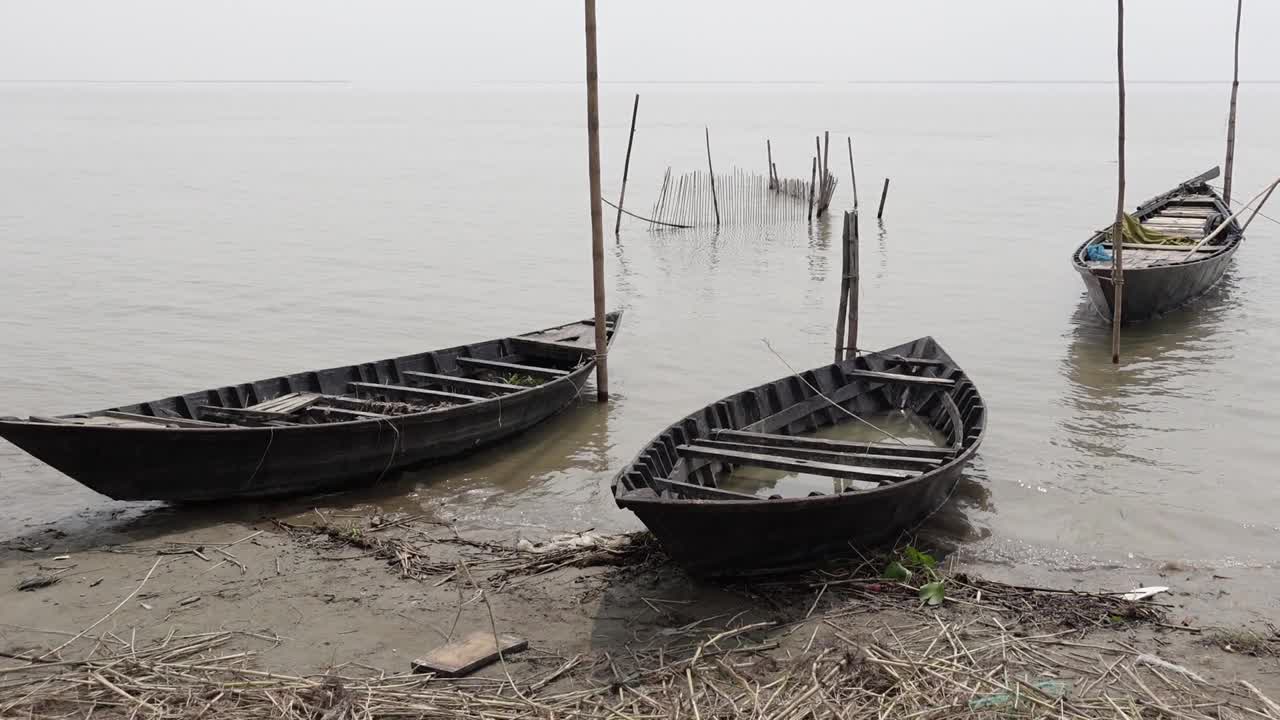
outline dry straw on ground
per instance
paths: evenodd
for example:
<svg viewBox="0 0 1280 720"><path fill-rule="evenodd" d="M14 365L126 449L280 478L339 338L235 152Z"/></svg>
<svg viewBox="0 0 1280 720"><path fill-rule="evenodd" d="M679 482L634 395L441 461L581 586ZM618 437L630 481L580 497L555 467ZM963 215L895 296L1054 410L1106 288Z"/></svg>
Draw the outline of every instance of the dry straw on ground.
<svg viewBox="0 0 1280 720"><path fill-rule="evenodd" d="M269 635L222 632L167 637L144 647L97 628L35 661L34 653L0 667L0 718L130 718L352 720L371 718L695 718L1067 718L1280 719L1280 706L1245 681L1214 682L1187 668L1129 645L1125 635L1100 628L1164 622L1158 604L1128 602L1114 596L1020 588L953 575L946 577L947 599L940 607L925 607L909 584L880 579L876 561L862 561L800 575L732 586L746 597L756 596L763 621L738 615L700 618L635 637L631 642L562 658L545 647L502 662L490 678L443 679L346 663L316 675L280 674L261 665L261 652L285 640ZM624 564L649 566L660 556L646 536L631 536L599 545L554 548L540 553L455 539L435 546L381 538L381 532L320 527L302 530L310 537L368 548L406 578L452 578L475 588L484 601L517 574L542 573L567 565ZM449 561L429 559L462 542L469 558ZM505 630L489 608L493 633Z"/></svg>

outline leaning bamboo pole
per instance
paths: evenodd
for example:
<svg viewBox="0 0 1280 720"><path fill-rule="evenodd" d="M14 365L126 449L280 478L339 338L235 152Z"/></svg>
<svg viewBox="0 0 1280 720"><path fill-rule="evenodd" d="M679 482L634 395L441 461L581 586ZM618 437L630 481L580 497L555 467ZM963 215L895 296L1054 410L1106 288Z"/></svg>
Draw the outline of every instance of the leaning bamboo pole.
<svg viewBox="0 0 1280 720"><path fill-rule="evenodd" d="M615 227L615 236L620 237L620 225L623 212L625 193L629 169L629 164L635 132L636 121L638 110L639 95L637 92L634 102L628 144L624 164L624 170L619 198L617 205L618 212Z"/></svg>
<svg viewBox="0 0 1280 720"><path fill-rule="evenodd" d="M1230 98L1226 156L1224 164L1224 177L1223 194L1224 200L1229 207L1232 191L1237 105L1237 101L1239 82L1239 58L1240 34L1243 0L1237 0L1237 13L1234 40L1233 80Z"/></svg>
<svg viewBox="0 0 1280 720"><path fill-rule="evenodd" d="M818 160L816 156L813 160L811 170L811 181L808 188L808 216L809 222L813 220L814 189L816 178L817 164Z"/></svg>
<svg viewBox="0 0 1280 720"><path fill-rule="evenodd" d="M854 160L852 150L851 137L847 138L849 159L851 178L851 186L853 194L853 206L855 213L858 209L858 198L856 182L856 175L854 167Z"/></svg>
<svg viewBox="0 0 1280 720"><path fill-rule="evenodd" d="M712 165L712 161L709 140L709 128L704 128L705 135L709 174L709 179L712 205L714 210L715 216L716 227L719 228L721 223L718 201L716 197L716 188L714 171Z"/></svg>
<svg viewBox="0 0 1280 720"><path fill-rule="evenodd" d="M1113 269L1112 276L1113 292L1112 363L1118 365L1120 357L1120 346L1121 326L1123 318L1123 218L1125 183L1125 91L1124 68L1124 0L1117 0L1117 66L1118 88L1118 184L1116 217L1113 229Z"/></svg>
<svg viewBox="0 0 1280 720"><path fill-rule="evenodd" d="M602 403L608 399L607 344L605 298L604 261L600 167L596 5L595 0L584 0L586 49L587 117L592 238L593 290L594 298L594 324L597 397Z"/></svg>

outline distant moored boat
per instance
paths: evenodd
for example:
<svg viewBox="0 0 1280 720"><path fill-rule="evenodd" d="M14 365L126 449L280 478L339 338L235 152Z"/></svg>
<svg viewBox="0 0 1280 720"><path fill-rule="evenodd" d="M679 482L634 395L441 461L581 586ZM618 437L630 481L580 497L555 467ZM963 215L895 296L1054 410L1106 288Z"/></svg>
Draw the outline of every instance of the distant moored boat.
<svg viewBox="0 0 1280 720"><path fill-rule="evenodd" d="M1206 293L1221 279L1243 240L1243 232L1220 195L1206 183L1220 174L1217 167L1141 204L1132 215L1137 224L1136 232L1125 231L1123 251L1122 323L1140 322L1156 317L1187 304ZM1074 252L1071 262L1085 283L1091 304L1109 323L1114 317L1114 286L1112 282L1113 226L1097 232Z"/></svg>

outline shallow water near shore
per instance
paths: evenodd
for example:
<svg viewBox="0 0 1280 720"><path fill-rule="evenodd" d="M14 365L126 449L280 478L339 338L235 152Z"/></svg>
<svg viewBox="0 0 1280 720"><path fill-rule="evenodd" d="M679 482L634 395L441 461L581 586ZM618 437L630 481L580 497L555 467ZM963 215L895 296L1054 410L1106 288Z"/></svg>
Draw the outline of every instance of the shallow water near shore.
<svg viewBox="0 0 1280 720"><path fill-rule="evenodd" d="M316 88L0 86L0 257L0 413L19 415L81 411L308 368L350 363L527 331L589 315L591 299L583 99L575 86L534 86L412 93ZM669 164L676 173L705 167L702 128L709 125L717 169L763 170L767 137L782 176L806 173L816 132L831 129L837 208L851 205L844 137L853 135L863 209L861 346L874 349L932 334L975 380L989 407L989 433L955 500L933 527L975 561L1008 564L1014 575L1115 570L1138 578L1166 565L1251 572L1273 586L1279 491L1272 478L1280 456L1280 382L1266 367L1280 345L1279 225L1259 216L1225 281L1195 307L1125 332L1122 365L1109 364L1109 329L1087 305L1068 253L1114 212L1114 99L1109 86L644 86L626 204L647 212ZM0 441L0 538L32 538L48 528L86 536L217 516L333 508L430 512L503 536L575 529L629 530L639 523L613 506L608 479L664 426L712 400L788 373L763 338L797 369L830 362L839 278L839 215L812 223L656 232L628 219L606 248L610 306L627 310L611 359L613 399L603 407L584 399L555 419L493 451L397 476L378 488L287 503L180 509L108 501ZM1221 161L1226 86L1136 86L1130 89L1128 207ZM1242 91L1236 186L1245 198L1280 168L1280 87L1247 85ZM630 89L607 85L602 99L605 196L616 199L630 114ZM892 178L883 224L869 213L885 176Z"/></svg>

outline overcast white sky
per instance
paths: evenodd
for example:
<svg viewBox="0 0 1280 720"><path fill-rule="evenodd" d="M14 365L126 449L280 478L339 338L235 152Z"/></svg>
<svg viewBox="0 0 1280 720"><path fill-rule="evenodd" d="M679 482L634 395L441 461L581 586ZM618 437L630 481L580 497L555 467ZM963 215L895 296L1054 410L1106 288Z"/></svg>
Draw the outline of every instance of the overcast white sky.
<svg viewBox="0 0 1280 720"><path fill-rule="evenodd" d="M227 80L343 80L363 86L436 87L499 82L580 82L583 77L583 3L575 0L480 0L468 3L413 0L0 0L0 81ZM600 69L604 81L1108 80L1114 77L1115 0L845 0L841 2L728 0L600 0ZM1229 79L1235 0L1127 0L1126 64L1131 80L1225 81ZM1246 0L1242 46L1242 80L1280 80L1280 0Z"/></svg>

